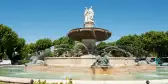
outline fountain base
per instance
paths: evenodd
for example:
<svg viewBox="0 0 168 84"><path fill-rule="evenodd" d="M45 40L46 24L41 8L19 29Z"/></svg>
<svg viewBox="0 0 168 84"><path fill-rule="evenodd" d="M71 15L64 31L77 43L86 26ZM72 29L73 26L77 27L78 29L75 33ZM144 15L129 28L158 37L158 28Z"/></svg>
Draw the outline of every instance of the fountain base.
<svg viewBox="0 0 168 84"><path fill-rule="evenodd" d="M91 68L94 75L95 74L112 74L113 70L112 71L112 67L93 67Z"/></svg>
<svg viewBox="0 0 168 84"><path fill-rule="evenodd" d="M26 66L25 70L28 71L35 71L46 72L50 72L54 73L55 71L61 73L67 72L76 73L80 73L95 74L112 74L113 70L112 67L108 68L96 67L89 68L91 67L83 67L75 66L77 67L73 66L72 67L70 66L51 66L37 65L28 65L30 66Z"/></svg>

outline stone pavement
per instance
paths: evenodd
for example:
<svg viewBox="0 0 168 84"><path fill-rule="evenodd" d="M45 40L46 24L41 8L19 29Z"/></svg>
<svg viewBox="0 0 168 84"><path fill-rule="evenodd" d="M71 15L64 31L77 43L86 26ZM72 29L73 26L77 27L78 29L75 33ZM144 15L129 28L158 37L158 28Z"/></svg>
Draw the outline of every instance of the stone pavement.
<svg viewBox="0 0 168 84"><path fill-rule="evenodd" d="M73 84L146 84L146 80L141 80L135 81L137 80L129 81L96 81L82 80L72 80L73 82ZM5 77L0 76L0 81L4 82L8 82L21 83L30 83L30 80L32 79L28 78L19 78ZM160 80L149 80L150 82L150 84L168 84L168 79L164 79ZM64 83L67 81L65 80L45 80L49 83L58 82L58 83L63 82ZM39 79L34 79L36 81Z"/></svg>

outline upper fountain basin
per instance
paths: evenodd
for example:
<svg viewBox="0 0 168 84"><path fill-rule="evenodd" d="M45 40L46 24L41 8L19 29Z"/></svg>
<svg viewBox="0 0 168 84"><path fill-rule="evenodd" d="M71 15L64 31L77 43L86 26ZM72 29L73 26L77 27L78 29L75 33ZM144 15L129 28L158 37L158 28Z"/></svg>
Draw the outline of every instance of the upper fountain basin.
<svg viewBox="0 0 168 84"><path fill-rule="evenodd" d="M74 40L79 41L81 41L83 39L95 39L97 41L103 41L108 39L108 37L109 39L112 33L105 29L100 28L96 28L92 27L90 28L79 28L73 29L68 33L68 37L69 37Z"/></svg>

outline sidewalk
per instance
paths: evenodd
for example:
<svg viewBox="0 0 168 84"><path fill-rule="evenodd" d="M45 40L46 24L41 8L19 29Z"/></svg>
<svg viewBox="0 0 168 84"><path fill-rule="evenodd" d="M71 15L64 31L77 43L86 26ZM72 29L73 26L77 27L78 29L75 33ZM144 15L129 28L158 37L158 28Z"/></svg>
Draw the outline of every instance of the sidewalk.
<svg viewBox="0 0 168 84"><path fill-rule="evenodd" d="M141 80L135 81L137 80L129 81L105 81L101 80L103 81L98 81L84 80L72 80L73 82L73 84L146 84L146 80ZM32 79L28 78L17 78L5 77L1 77L0 75L0 81L4 82L8 82L21 83L30 83L30 80ZM149 80L150 82L150 84L168 84L168 79L164 79L160 80ZM51 83L56 82L60 83L61 82L65 83L67 81L65 80L48 80L50 79L46 80L47 83ZM38 81L38 79L34 79L34 81ZM42 81L44 81L43 79Z"/></svg>

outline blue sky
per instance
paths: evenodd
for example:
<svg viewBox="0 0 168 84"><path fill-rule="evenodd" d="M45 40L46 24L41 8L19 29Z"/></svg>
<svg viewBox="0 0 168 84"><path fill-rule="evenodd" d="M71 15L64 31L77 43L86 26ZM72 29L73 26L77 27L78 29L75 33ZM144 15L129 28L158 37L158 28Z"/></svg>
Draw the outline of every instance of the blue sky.
<svg viewBox="0 0 168 84"><path fill-rule="evenodd" d="M83 19L84 19L83 15L85 7L93 6L93 8L95 12L95 17L96 27L99 27L107 29L113 33L112 37L107 41L114 41L118 39L122 36L130 34L138 34L149 31L150 30L167 31L168 29L168 0L1 0L0 3L0 23L8 26L18 33L19 36L25 38L27 42L27 43L34 42L38 39L47 37L52 39L53 40L66 35L71 29L81 27L83 26Z"/></svg>

